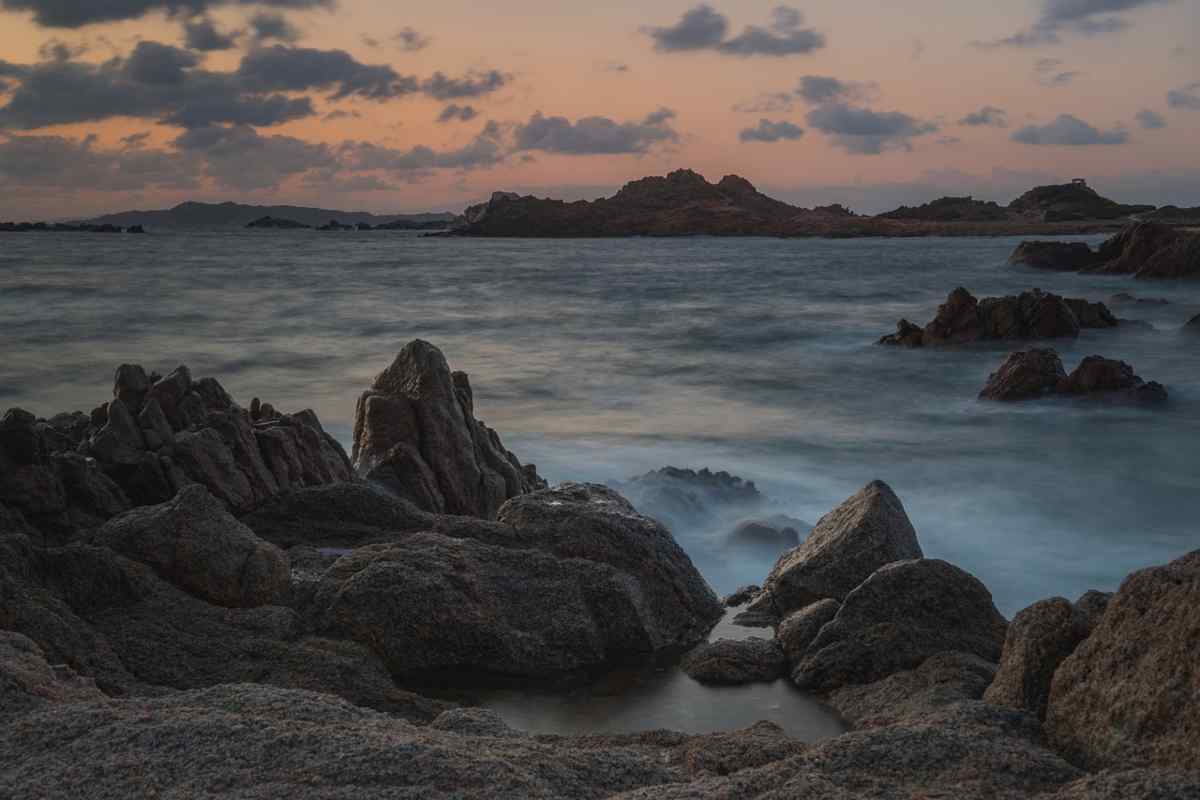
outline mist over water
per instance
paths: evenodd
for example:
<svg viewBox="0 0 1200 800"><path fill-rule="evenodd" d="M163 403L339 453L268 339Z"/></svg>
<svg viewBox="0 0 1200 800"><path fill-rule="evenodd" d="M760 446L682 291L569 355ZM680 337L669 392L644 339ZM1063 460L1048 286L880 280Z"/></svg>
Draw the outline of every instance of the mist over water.
<svg viewBox="0 0 1200 800"><path fill-rule="evenodd" d="M406 342L420 336L442 347L453 367L471 373L478 412L524 461L534 461L550 480L619 481L664 466L722 469L754 481L770 501L768 510L813 522L873 478L889 481L907 507L927 556L950 559L983 579L1006 616L1045 596L1114 588L1126 573L1200 547L1195 501L1200 495L1200 340L1178 329L1200 310L1200 285L1038 272L1004 263L1018 239L818 240L733 239L514 241L431 239L396 234L222 233L133 236L9 235L0 240L0 407L21 406L45 417L62 410L88 410L109 397L114 366L131 361L165 372L179 363L220 380L243 405L256 395L287 411L311 406L348 447L355 398ZM1090 353L1124 359L1172 392L1169 406L1150 410L1068 400L999 406L974 399L987 377L1016 345L909 351L873 345L902 316L922 324L959 284L980 296L1039 288L1098 301L1120 291L1169 299L1170 305L1112 305L1118 316L1147 321L1155 327L1085 332L1077 341L1056 343L1068 370ZM674 533L719 593L763 580L772 556L728 549L716 523Z"/></svg>

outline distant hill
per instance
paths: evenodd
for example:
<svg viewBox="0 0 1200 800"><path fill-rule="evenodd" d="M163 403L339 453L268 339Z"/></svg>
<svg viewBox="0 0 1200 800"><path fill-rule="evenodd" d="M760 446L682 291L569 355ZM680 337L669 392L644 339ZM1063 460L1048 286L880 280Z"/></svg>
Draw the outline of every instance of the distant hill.
<svg viewBox="0 0 1200 800"><path fill-rule="evenodd" d="M366 224L373 226L387 225L400 227L410 224L415 228L427 228L438 223L451 224L457 216L449 213L378 215L370 213L294 206L261 206L227 202L214 204L195 202L185 202L171 209L151 211L127 211L86 220L89 224L122 226L139 225L149 228L241 228L254 221L267 217L290 220L312 227L326 224L333 220L346 225Z"/></svg>
<svg viewBox="0 0 1200 800"><path fill-rule="evenodd" d="M933 222L975 221L1001 221L1009 219L1009 212L994 202L976 200L969 196L964 197L943 197L917 207L902 206L895 210L879 215L880 218L898 220L915 220Z"/></svg>
<svg viewBox="0 0 1200 800"><path fill-rule="evenodd" d="M1084 182L1077 181L1066 184L1035 187L1010 203L1009 209L1023 215L1039 218L1047 222L1082 220L1102 220L1115 219L1156 210L1154 205L1124 205L1102 196Z"/></svg>

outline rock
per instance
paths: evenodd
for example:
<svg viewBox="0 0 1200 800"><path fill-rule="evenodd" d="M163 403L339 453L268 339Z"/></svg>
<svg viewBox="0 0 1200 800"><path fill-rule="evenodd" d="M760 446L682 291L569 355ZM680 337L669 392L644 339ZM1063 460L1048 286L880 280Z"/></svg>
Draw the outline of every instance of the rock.
<svg viewBox="0 0 1200 800"><path fill-rule="evenodd" d="M139 425L124 403L117 397L108 403L106 424L91 440L88 445L88 453L104 464L131 465L139 463L146 448L146 444Z"/></svg>
<svg viewBox="0 0 1200 800"><path fill-rule="evenodd" d="M1058 667L1088 635L1087 617L1065 599L1060 597L1038 602L1018 613L1009 625L998 672L983 698L987 703L1028 711L1044 720L1052 677Z"/></svg>
<svg viewBox="0 0 1200 800"><path fill-rule="evenodd" d="M1094 590L1088 590L1074 604L1076 609L1084 616L1088 630L1089 635L1101 621L1109 603L1113 597L1113 593Z"/></svg>
<svg viewBox="0 0 1200 800"><path fill-rule="evenodd" d="M707 468L696 470L668 466L633 478L623 483L613 483L612 487L630 500L640 512L658 520L674 530L696 527L712 528L723 521L731 521L760 508L765 500L753 482L724 471L714 472Z"/></svg>
<svg viewBox="0 0 1200 800"><path fill-rule="evenodd" d="M505 500L546 486L535 471L528 472L502 445L497 434L473 417L473 395L465 373L452 373L442 353L429 343L417 339L404 347L391 366L382 372L358 401L354 429L353 463L358 472L426 510L493 519Z"/></svg>
<svg viewBox="0 0 1200 800"><path fill-rule="evenodd" d="M754 520L745 520L737 524L726 541L727 545L733 547L746 547L777 552L790 549L797 546L801 539L796 525L786 524L782 521L773 519L768 520L756 519Z"/></svg>
<svg viewBox="0 0 1200 800"><path fill-rule="evenodd" d="M916 534L899 499L887 484L875 480L820 520L801 545L780 557L765 582L765 588L770 594L779 613L784 614L822 599L830 598L840 601L879 568L892 562L923 557Z"/></svg>
<svg viewBox="0 0 1200 800"><path fill-rule="evenodd" d="M1066 377L1065 369L1056 351L1051 349L1030 349L1011 353L998 370L990 375L987 383L979 395L980 399L1004 401L1013 401L1039 398L1056 393L1060 384Z"/></svg>
<svg viewBox="0 0 1200 800"><path fill-rule="evenodd" d="M993 663L999 662L1007 624L993 604L990 593L978 579L943 560L917 559L884 565L848 595L833 621L824 626L793 673L793 680L800 688L821 691L852 684L872 683L896 672L914 668L929 657L945 651L958 651L978 656Z"/></svg>
<svg viewBox="0 0 1200 800"><path fill-rule="evenodd" d="M754 585L747 585L738 588L735 592L727 596L723 600L723 604L728 608L733 608L741 606L749 602L761 592L761 587Z"/></svg>
<svg viewBox="0 0 1200 800"><path fill-rule="evenodd" d="M161 408L174 430L184 430L187 426L187 421L181 409L188 394L191 390L192 382L190 371L186 366L179 366L165 377L155 381L148 391L148 397L157 400Z"/></svg>
<svg viewBox="0 0 1200 800"><path fill-rule="evenodd" d="M94 681L79 677L65 665L57 669L48 664L42 650L30 639L18 633L0 630L0 720L56 703L99 700L104 698Z"/></svg>
<svg viewBox="0 0 1200 800"><path fill-rule="evenodd" d="M777 642L756 637L740 640L721 639L714 642L701 644L685 656L680 666L690 677L700 682L722 684L741 684L753 682L772 682L785 673L786 663L783 652Z"/></svg>
<svg viewBox="0 0 1200 800"><path fill-rule="evenodd" d="M1200 313L1190 319L1185 325L1183 331L1190 333L1200 332Z"/></svg>
<svg viewBox="0 0 1200 800"><path fill-rule="evenodd" d="M174 433L157 399L152 398L144 403L138 416L138 421L148 448L152 450L158 450L165 446L174 445Z"/></svg>
<svg viewBox="0 0 1200 800"><path fill-rule="evenodd" d="M780 615L769 592L761 591L746 604L744 609L734 617L731 624L747 627L772 627L778 624L780 620Z"/></svg>
<svg viewBox="0 0 1200 800"><path fill-rule="evenodd" d="M1087 776L1070 784L1049 796L1049 800L1197 800L1200 796L1200 769L1135 769L1106 771Z"/></svg>
<svg viewBox="0 0 1200 800"><path fill-rule="evenodd" d="M1035 187L1010 203L1009 210L1047 222L1069 220L1104 220L1119 219L1130 215L1154 211L1154 206L1120 204L1100 195L1083 181L1079 180L1064 184Z"/></svg>
<svg viewBox="0 0 1200 800"><path fill-rule="evenodd" d="M1090 768L1147 766L1194 768L1200 747L1200 703L1196 703L1196 690L1200 683L1200 665L1196 658L1196 642L1200 640L1200 551L1195 551L1165 566L1144 569L1128 576L1111 600L1097 628L1054 673L1045 725L1051 742L1069 758Z"/></svg>
<svg viewBox="0 0 1200 800"><path fill-rule="evenodd" d="M1114 274L1132 274L1137 278L1185 278L1200 275L1200 235L1156 222L1138 222L1127 227L1101 245L1099 251L1100 264L1093 271Z"/></svg>
<svg viewBox="0 0 1200 800"><path fill-rule="evenodd" d="M829 697L829 703L856 729L877 727L917 718L967 700L980 700L996 675L996 665L974 655L960 652L944 652L928 658L915 669L896 673L880 681L862 686L848 686L835 690Z"/></svg>
<svg viewBox="0 0 1200 800"><path fill-rule="evenodd" d="M113 396L122 402L132 414L137 415L141 410L147 394L151 386L151 382L141 365L123 364L116 369L114 380Z"/></svg>
<svg viewBox="0 0 1200 800"><path fill-rule="evenodd" d="M1141 298L1127 292L1121 292L1110 296L1109 303L1119 304L1134 303L1141 305L1148 305L1159 306L1170 305L1170 300L1163 298Z"/></svg>
<svg viewBox="0 0 1200 800"><path fill-rule="evenodd" d="M939 306L935 318L924 328L923 345L936 344L958 344L979 340L982 331L978 300L963 287L958 287L950 293L945 303Z"/></svg>
<svg viewBox="0 0 1200 800"><path fill-rule="evenodd" d="M1021 242L1009 258L1009 263L1022 264L1041 269L1068 271L1080 271L1096 265L1099 259L1098 254L1085 242L1033 241Z"/></svg>
<svg viewBox="0 0 1200 800"><path fill-rule="evenodd" d="M165 579L210 602L227 607L251 607L268 604L287 592L289 578L287 558L278 548L261 540L229 514L203 487L193 486L183 490L169 503L134 510L107 523L95 536L95 542L149 565Z"/></svg>
<svg viewBox="0 0 1200 800"><path fill-rule="evenodd" d="M1122 399L1138 402L1164 402L1167 398L1167 390L1157 382L1146 382L1134 373L1133 368L1128 363L1098 356L1088 356L1065 380L1060 382L1059 391L1066 394L1094 396L1102 396L1112 399Z"/></svg>
<svg viewBox="0 0 1200 800"><path fill-rule="evenodd" d="M1065 304L1071 309L1079 323L1080 327L1086 329L1097 329L1118 327L1122 322L1102 303L1095 303L1082 299L1064 298Z"/></svg>
<svg viewBox="0 0 1200 800"><path fill-rule="evenodd" d="M442 713L429 724L429 729L455 732L465 736L512 737L521 735L510 726L495 711L479 708L453 708Z"/></svg>
<svg viewBox="0 0 1200 800"><path fill-rule="evenodd" d="M837 601L829 598L815 602L790 614L781 621L776 631L776 637L783 649L789 666L798 664L822 628L833 619L842 605Z"/></svg>
<svg viewBox="0 0 1200 800"><path fill-rule="evenodd" d="M205 487L229 508L236 511L245 511L254 507L259 498L246 474L240 469L232 453L219 433L210 427L198 431L184 430L177 434L171 460L188 479Z"/></svg>
<svg viewBox="0 0 1200 800"><path fill-rule="evenodd" d="M745 729L693 737L686 746L685 755L688 776L701 777L729 775L775 762L800 754L805 748L804 744L788 735L776 724L766 721L761 721Z"/></svg>
<svg viewBox="0 0 1200 800"><path fill-rule="evenodd" d="M886 335L879 340L878 344L891 345L897 345L909 347L919 347L923 345L924 329L912 323L906 319L901 319L897 324L897 331L893 334Z"/></svg>

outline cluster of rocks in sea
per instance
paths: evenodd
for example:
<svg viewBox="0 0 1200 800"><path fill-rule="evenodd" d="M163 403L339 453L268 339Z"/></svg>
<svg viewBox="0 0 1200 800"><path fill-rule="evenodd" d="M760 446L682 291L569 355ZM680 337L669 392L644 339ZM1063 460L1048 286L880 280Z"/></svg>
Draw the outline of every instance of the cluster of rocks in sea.
<svg viewBox="0 0 1200 800"><path fill-rule="evenodd" d="M1030 241L1021 243L1010 257L1010 263L1022 264L1041 269L1108 274L1128 274L1139 279L1172 279L1200 277L1200 234L1154 221L1141 221L1128 226L1101 244L1096 251L1084 242Z"/></svg>
<svg viewBox="0 0 1200 800"><path fill-rule="evenodd" d="M112 401L94 413L41 419L10 410L0 432L0 792L16 797L225 796L229 797L748 798L794 797L1119 798L1184 797L1200 794L1196 641L1200 633L1200 551L1130 576L1115 594L1043 601L1006 622L981 582L953 564L925 557L899 497L875 481L824 518L804 541L781 556L762 586L737 598L776 627L774 637L702 644L725 609L668 531L609 487L571 482L550 488L475 418L470 385L432 345L414 341L359 400L352 459L309 413L281 414L265 402L241 408L211 379L193 381L182 368L160 379L128 364L117 371ZM770 723L700 735L655 730L623 735L533 736L512 728L493 712L452 702L433 689L495 681L534 688L621 664L678 658L686 670L712 682L787 679L827 700L845 717L851 732L806 745Z"/></svg>
<svg viewBox="0 0 1200 800"><path fill-rule="evenodd" d="M1083 397L1139 403L1154 403L1166 401L1168 395L1166 388L1156 381L1146 382L1125 362L1093 355L1084 358L1075 370L1068 375L1058 354L1054 349L1031 348L1027 350L1011 353L997 371L990 376L980 395L981 399L1008 401L1028 400L1054 395Z"/></svg>
<svg viewBox="0 0 1200 800"><path fill-rule="evenodd" d="M108 224L100 224L82 223L78 224L64 223L30 222L0 222L0 232L18 233L22 232L83 233L124 233L139 234L146 233L142 225L133 225L125 227Z"/></svg>

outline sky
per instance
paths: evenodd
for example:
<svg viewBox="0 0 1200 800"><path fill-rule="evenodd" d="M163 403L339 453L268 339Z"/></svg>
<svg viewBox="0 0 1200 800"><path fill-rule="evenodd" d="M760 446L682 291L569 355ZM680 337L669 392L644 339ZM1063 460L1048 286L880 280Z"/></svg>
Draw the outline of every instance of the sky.
<svg viewBox="0 0 1200 800"><path fill-rule="evenodd" d="M1200 206L1200 0L915 0L887 4L862 0L805 0L794 5L742 0L580 3L569 0L446 0L418 5L385 0L0 0L0 219L61 218L136 208L164 208L188 199L298 204L380 212L457 211L502 190L575 200L608 195L630 180L687 166L714 180L737 173L773 196L805 206L838 202L868 214L953 193L1006 202L1033 185L1081 177L1115 200Z"/></svg>

